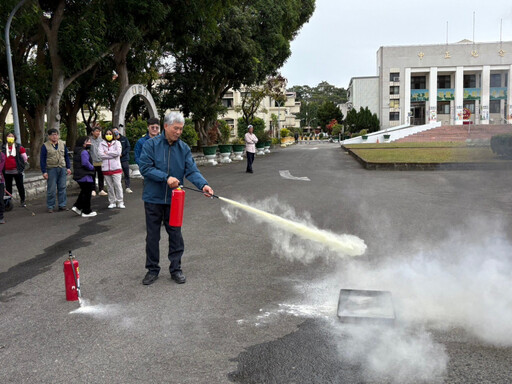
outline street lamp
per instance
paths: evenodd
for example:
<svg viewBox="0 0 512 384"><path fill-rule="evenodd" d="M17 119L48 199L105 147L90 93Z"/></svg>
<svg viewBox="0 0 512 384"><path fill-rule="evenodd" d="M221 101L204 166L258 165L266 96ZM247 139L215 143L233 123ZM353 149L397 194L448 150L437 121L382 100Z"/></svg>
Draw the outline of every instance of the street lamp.
<svg viewBox="0 0 512 384"><path fill-rule="evenodd" d="M281 101L277 101L276 99L275 103L277 104L278 108L278 116L277 137L280 138L280 108L283 104L285 102Z"/></svg>
<svg viewBox="0 0 512 384"><path fill-rule="evenodd" d="M13 18L15 14L18 10L27 0L21 0L15 7L10 14L7 21L5 28L5 33L6 49L8 72L9 84L11 100L11 104L15 134L17 143L21 145L21 139L19 121L17 104L13 71L12 62L12 57L10 45L10 39L9 32L11 23Z"/></svg>

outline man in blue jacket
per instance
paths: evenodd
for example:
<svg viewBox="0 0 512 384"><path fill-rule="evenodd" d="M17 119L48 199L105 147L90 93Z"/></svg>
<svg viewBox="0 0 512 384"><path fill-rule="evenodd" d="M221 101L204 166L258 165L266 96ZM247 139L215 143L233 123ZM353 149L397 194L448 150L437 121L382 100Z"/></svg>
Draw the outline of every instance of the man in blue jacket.
<svg viewBox="0 0 512 384"><path fill-rule="evenodd" d="M181 232L181 227L173 227L169 226L170 209L172 190L183 184L184 177L186 178L207 196L212 196L214 192L197 168L188 145L179 139L182 133L185 121L182 113L172 112L164 117L164 133L148 140L144 143L139 161L139 169L144 178L144 188L142 197L144 202L147 234L146 239L146 267L148 271L143 280L143 285L150 285L157 279L160 271L159 262L159 251L160 229L163 222L169 237L169 245L168 256L170 263L169 271L173 280L179 284L185 283L186 279L181 268L181 260L184 250L184 244Z"/></svg>
<svg viewBox="0 0 512 384"><path fill-rule="evenodd" d="M135 161L138 165L144 143L151 138L157 136L160 132L160 123L158 118L148 118L147 122L148 128L148 132L141 138L137 142L134 149L134 155Z"/></svg>

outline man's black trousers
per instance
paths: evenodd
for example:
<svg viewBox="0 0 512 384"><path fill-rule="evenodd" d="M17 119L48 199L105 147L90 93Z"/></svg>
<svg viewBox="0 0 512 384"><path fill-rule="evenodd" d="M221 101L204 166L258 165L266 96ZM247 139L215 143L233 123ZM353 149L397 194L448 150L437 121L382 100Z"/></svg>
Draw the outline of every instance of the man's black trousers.
<svg viewBox="0 0 512 384"><path fill-rule="evenodd" d="M247 167L246 171L248 172L252 172L253 171L252 166L254 160L255 154L256 153L246 152L247 160Z"/></svg>
<svg viewBox="0 0 512 384"><path fill-rule="evenodd" d="M184 244L181 231L181 227L169 227L170 205L160 204L156 204L144 202L147 234L146 237L146 267L149 273L158 275L160 271L159 260L159 247L161 226L163 221L169 240L168 258L170 262L169 270L171 274L181 270L181 260L184 250Z"/></svg>

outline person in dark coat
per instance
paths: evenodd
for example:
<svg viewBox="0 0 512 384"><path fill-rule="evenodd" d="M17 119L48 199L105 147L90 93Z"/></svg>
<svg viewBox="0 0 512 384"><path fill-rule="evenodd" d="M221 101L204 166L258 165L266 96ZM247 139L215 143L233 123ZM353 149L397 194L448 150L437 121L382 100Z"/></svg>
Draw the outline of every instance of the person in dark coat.
<svg viewBox="0 0 512 384"><path fill-rule="evenodd" d="M78 137L74 150L73 161L73 179L80 185L80 192L76 201L71 210L78 215L84 217L93 217L97 215L97 213L91 210L91 196L95 186L94 180L95 170L90 153L89 152L91 148L91 142L90 138L86 136Z"/></svg>

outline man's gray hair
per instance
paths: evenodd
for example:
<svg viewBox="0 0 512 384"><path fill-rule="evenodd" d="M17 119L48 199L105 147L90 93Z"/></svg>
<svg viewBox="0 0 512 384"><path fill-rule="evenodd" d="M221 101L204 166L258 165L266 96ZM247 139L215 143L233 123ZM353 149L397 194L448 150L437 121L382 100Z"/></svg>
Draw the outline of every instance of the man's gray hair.
<svg viewBox="0 0 512 384"><path fill-rule="evenodd" d="M182 113L173 111L165 115L164 120L164 125L171 125L175 123L182 124L186 123L184 117Z"/></svg>

